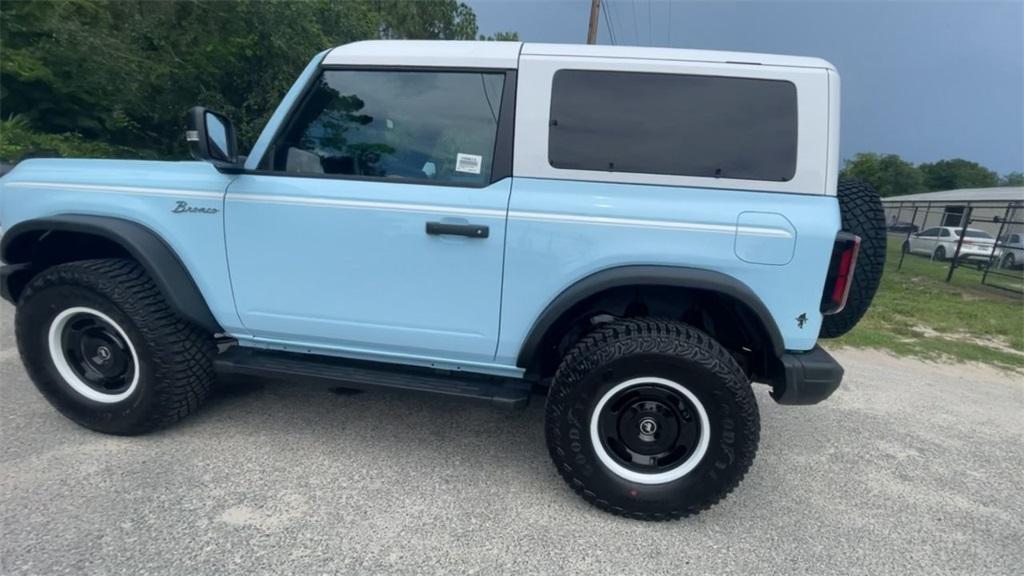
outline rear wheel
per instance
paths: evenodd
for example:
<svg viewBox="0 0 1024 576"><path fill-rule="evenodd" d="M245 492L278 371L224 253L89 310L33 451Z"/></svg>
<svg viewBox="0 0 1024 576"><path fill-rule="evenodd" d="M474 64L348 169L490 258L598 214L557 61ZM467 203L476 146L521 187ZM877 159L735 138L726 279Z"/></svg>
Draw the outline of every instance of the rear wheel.
<svg viewBox="0 0 1024 576"><path fill-rule="evenodd" d="M877 192L869 184L854 180L840 179L837 194L840 211L842 229L861 237L860 249L856 262L853 279L849 291L846 306L838 313L825 316L819 335L824 338L839 337L853 329L868 309L879 286L885 263L887 237L884 211Z"/></svg>
<svg viewBox="0 0 1024 576"><path fill-rule="evenodd" d="M1014 267L1016 265L1015 258L1014 254L1008 252L1003 258L1001 263L1001 267L1005 269L1009 269Z"/></svg>
<svg viewBox="0 0 1024 576"><path fill-rule="evenodd" d="M645 319L633 319L610 323L586 336L566 355L554 379L546 406L546 437L551 458L567 483L586 500L605 511L644 520L674 520L710 507L736 487L752 463L759 441L759 419L756 401L747 378L730 354L708 335L683 323Z"/></svg>
<svg viewBox="0 0 1024 576"><path fill-rule="evenodd" d="M946 251L944 246L938 246L934 252L933 259L940 262L946 260Z"/></svg>
<svg viewBox="0 0 1024 576"><path fill-rule="evenodd" d="M214 378L212 363L215 348L212 336L172 313L157 287L136 263L125 260L90 260L59 265L42 272L31 281L20 298L16 314L16 334L21 357L33 382L44 396L61 413L78 424L100 432L123 435L138 434L174 422L196 410L205 397Z"/></svg>

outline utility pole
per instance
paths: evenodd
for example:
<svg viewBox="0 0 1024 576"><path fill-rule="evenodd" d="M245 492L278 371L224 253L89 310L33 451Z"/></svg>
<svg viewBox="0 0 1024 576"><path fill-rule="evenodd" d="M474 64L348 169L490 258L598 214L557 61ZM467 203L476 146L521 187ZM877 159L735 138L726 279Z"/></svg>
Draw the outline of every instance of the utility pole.
<svg viewBox="0 0 1024 576"><path fill-rule="evenodd" d="M589 22L589 26L587 38L587 44L596 44L600 6L600 0L592 0Z"/></svg>

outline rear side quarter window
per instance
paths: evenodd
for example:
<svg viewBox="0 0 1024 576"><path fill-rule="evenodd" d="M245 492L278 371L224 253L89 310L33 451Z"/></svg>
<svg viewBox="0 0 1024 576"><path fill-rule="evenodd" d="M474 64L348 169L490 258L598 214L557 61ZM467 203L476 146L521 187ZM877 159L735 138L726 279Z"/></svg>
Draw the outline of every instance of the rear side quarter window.
<svg viewBox="0 0 1024 576"><path fill-rule="evenodd" d="M797 94L795 85L789 81L700 75L564 69L554 73L551 99L548 160L552 168L789 182L795 174L797 157Z"/></svg>

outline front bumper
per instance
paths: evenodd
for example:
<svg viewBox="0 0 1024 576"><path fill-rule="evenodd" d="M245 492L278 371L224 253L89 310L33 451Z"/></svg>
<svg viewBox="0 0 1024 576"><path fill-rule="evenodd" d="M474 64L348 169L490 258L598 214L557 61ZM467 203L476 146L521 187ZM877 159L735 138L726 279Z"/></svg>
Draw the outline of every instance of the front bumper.
<svg viewBox="0 0 1024 576"><path fill-rule="evenodd" d="M794 405L807 405L819 403L829 397L840 385L844 372L842 366L820 346L815 346L812 350L800 353L788 352L779 357L783 368L772 383L771 397L781 404Z"/></svg>

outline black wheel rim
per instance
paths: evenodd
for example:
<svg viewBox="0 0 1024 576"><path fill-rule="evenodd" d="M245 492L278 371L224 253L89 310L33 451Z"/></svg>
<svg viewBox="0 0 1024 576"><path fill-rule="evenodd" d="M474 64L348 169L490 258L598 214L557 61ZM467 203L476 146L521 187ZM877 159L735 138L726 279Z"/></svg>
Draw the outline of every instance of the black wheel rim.
<svg viewBox="0 0 1024 576"><path fill-rule="evenodd" d="M60 336L61 349L68 366L82 382L97 392L109 395L121 393L128 390L134 377L136 366L128 344L115 326L96 316L85 313L77 313L68 318L62 329Z"/></svg>
<svg viewBox="0 0 1024 576"><path fill-rule="evenodd" d="M598 430L603 446L609 455L627 470L643 474L655 474L675 468L686 461L695 453L703 432L697 409L688 398L675 389L655 384L628 387L607 401L598 415Z"/></svg>

